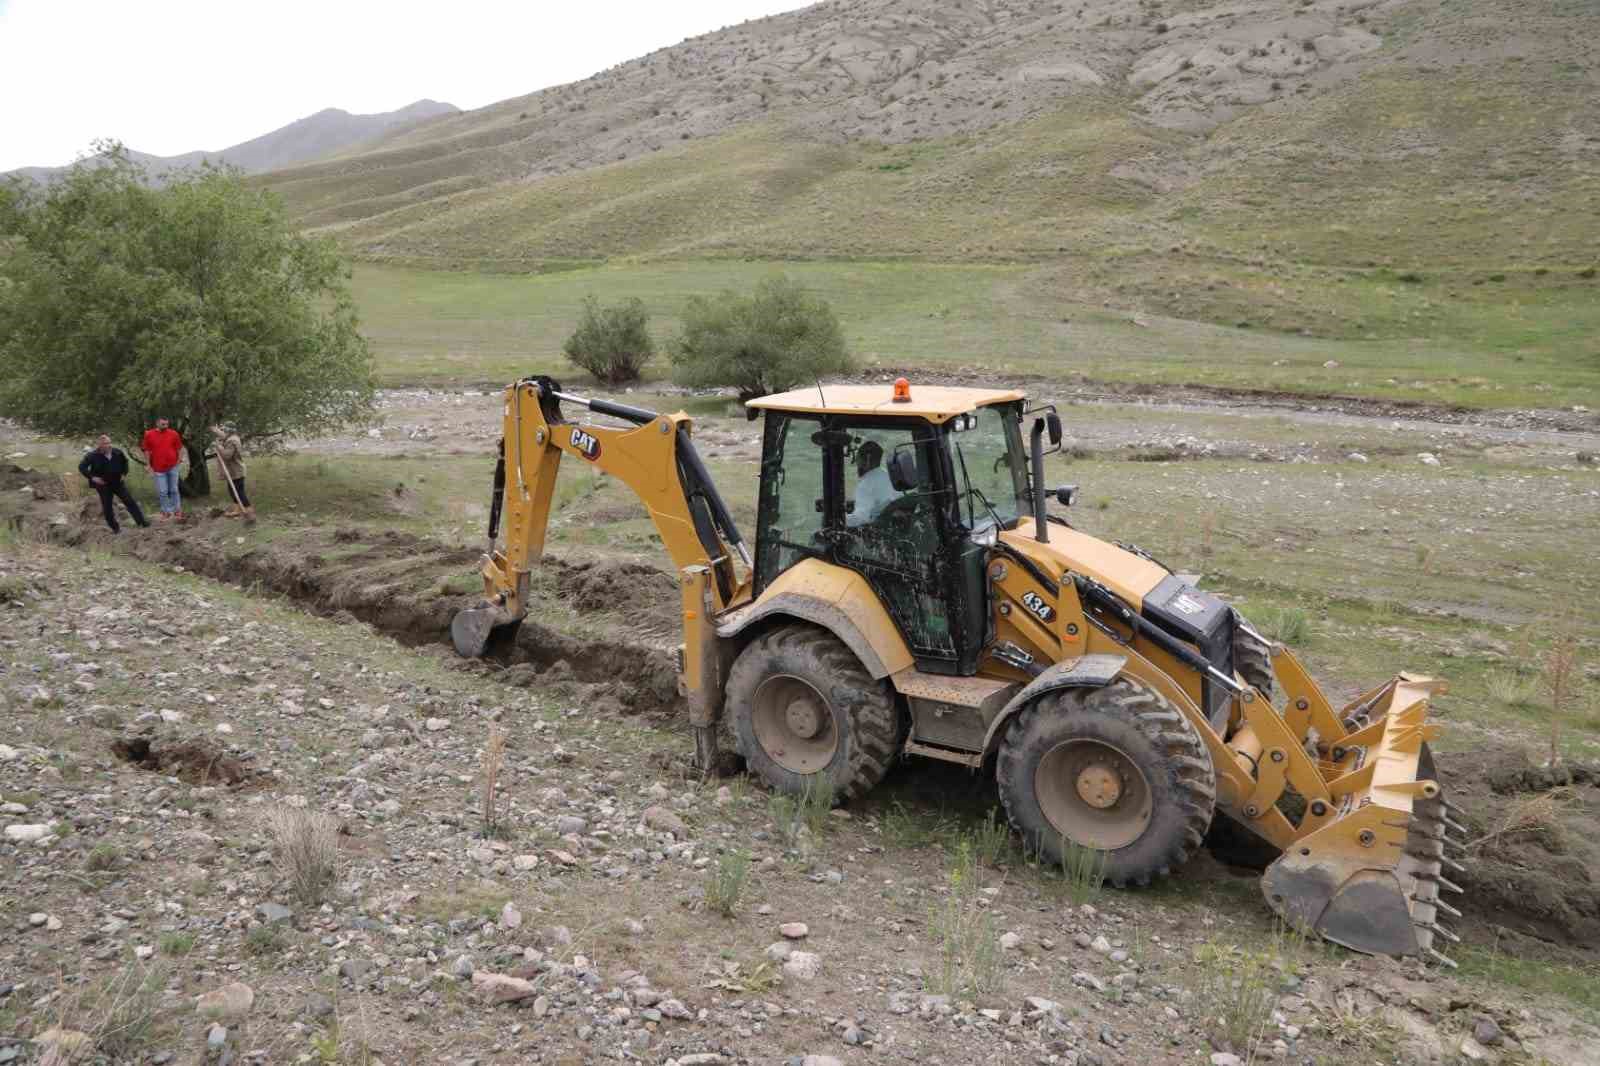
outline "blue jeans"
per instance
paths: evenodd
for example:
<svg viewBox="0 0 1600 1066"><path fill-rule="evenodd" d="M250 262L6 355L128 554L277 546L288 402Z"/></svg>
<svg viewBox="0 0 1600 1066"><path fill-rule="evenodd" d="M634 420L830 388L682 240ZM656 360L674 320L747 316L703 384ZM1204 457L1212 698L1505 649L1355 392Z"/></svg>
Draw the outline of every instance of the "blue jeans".
<svg viewBox="0 0 1600 1066"><path fill-rule="evenodd" d="M178 483L178 469L175 467L167 471L154 473L155 484L160 511L164 514L172 514L181 510L181 506Z"/></svg>

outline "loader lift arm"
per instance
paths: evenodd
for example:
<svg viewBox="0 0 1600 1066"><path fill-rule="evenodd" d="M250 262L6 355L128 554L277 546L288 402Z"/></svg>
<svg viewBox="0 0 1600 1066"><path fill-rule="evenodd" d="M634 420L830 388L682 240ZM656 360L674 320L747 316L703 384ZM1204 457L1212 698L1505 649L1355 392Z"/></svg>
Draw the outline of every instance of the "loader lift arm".
<svg viewBox="0 0 1600 1066"><path fill-rule="evenodd" d="M457 614L450 629L458 653L472 658L483 654L495 637L512 633L528 612L528 574L543 554L554 490L563 454L620 479L634 491L647 510L676 569L708 574L708 609L718 612L748 594L748 575L741 583L733 561L736 555L750 572L750 556L728 509L691 441L691 420L683 413L667 415L602 399L591 399L567 393L551 377L533 376L514 383L505 390L501 452L495 474L488 547L483 563L484 604ZM562 409L563 401L630 424L622 427L567 421ZM504 546L497 544L503 522Z"/></svg>

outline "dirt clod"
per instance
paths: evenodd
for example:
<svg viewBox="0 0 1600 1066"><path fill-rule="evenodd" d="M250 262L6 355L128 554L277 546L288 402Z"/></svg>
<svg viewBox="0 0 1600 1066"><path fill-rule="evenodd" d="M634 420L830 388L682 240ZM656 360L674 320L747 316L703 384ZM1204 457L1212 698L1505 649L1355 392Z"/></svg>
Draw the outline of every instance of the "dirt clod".
<svg viewBox="0 0 1600 1066"><path fill-rule="evenodd" d="M120 759L150 771L176 777L188 783L198 785L239 785L251 776L243 764L214 745L202 740L186 740L171 742L144 736L128 736L112 741L111 750Z"/></svg>

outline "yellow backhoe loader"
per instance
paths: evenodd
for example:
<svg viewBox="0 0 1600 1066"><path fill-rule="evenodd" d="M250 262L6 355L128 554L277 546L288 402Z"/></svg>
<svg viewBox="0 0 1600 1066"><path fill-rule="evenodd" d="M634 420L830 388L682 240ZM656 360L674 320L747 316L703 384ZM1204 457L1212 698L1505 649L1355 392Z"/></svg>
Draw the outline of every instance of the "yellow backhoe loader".
<svg viewBox="0 0 1600 1066"><path fill-rule="evenodd" d="M823 774L841 799L857 798L875 786L897 756L920 756L993 771L1009 822L1043 856L1058 861L1069 843L1101 851L1109 882L1143 885L1187 861L1219 814L1280 853L1261 879L1267 903L1289 923L1361 952L1445 958L1435 946L1456 937L1440 926L1456 842L1429 752L1428 698L1444 684L1406 673L1336 708L1289 650L1260 636L1235 610L1131 544L1110 544L1079 531L1047 505L1071 506L1074 486L1045 490L1043 459L1062 439L1058 412L1010 390L909 386L816 386L753 400L748 410L765 421L753 558L692 443L690 418L569 394L547 376L508 385L484 569L485 603L457 614L451 629L458 652L473 657L513 633L528 611L529 570L540 559L558 471L564 456L617 477L638 493L679 573L684 634L679 673L702 767L714 765L724 728L749 768L772 788L795 794ZM567 420L564 403L623 424Z"/></svg>

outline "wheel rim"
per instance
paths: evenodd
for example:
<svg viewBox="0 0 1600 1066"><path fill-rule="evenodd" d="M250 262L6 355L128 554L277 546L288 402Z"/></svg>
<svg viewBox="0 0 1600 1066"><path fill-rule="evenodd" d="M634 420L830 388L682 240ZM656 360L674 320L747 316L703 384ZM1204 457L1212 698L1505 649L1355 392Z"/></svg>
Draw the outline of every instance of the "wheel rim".
<svg viewBox="0 0 1600 1066"><path fill-rule="evenodd" d="M1035 773L1035 793L1045 818L1060 835L1082 846L1112 851L1135 842L1148 826L1152 815L1151 787L1143 772L1123 750L1098 740L1078 739L1060 743L1044 754Z"/></svg>
<svg viewBox="0 0 1600 1066"><path fill-rule="evenodd" d="M797 774L811 774L822 770L832 762L837 750L838 737L830 707L820 692L806 680L792 675L773 675L762 682L754 694L752 702L752 722L756 739L767 756L784 769Z"/></svg>

